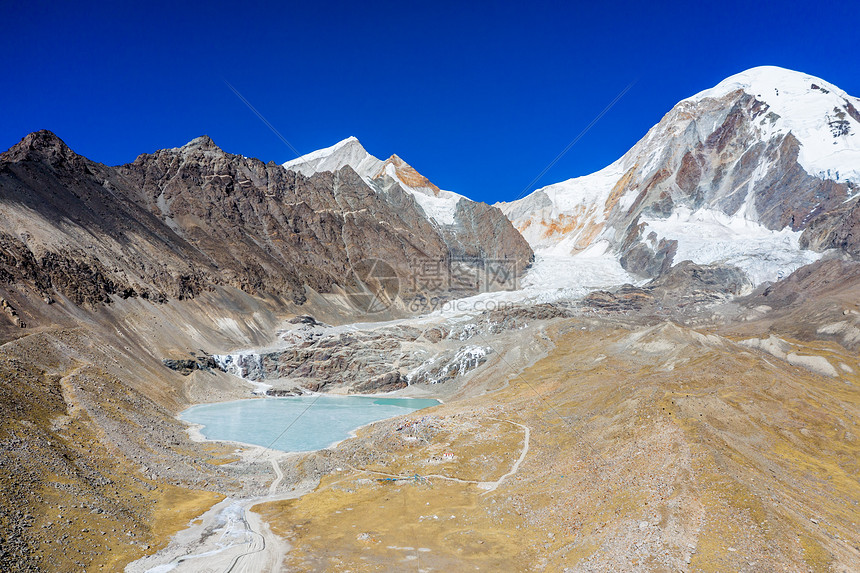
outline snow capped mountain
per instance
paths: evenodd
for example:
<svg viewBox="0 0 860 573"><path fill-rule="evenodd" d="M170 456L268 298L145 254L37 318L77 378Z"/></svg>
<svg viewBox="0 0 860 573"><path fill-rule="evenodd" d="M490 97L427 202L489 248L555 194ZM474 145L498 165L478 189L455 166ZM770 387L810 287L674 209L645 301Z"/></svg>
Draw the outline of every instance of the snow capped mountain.
<svg viewBox="0 0 860 573"><path fill-rule="evenodd" d="M533 252L526 241L497 207L472 201L456 193L440 189L396 154L383 161L369 154L355 137L350 137L332 146L310 153L283 164L284 168L308 177L326 172L341 173L346 169L358 175L379 200L385 202L397 212L415 212L418 217L423 217L447 247L446 258L456 267L469 270L463 276L482 276L481 285L491 283L489 269L500 265L517 277L524 272L533 259ZM434 258L428 253L427 260ZM409 231L420 232L409 227Z"/></svg>
<svg viewBox="0 0 860 573"><path fill-rule="evenodd" d="M538 254L573 255L601 245L630 272L643 277L656 276L670 265L689 258L698 264L729 263L744 269L754 283L774 280L818 258L819 254L800 247L846 247L854 239L846 225L860 194L860 101L819 78L775 67L759 67L734 75L715 86L679 103L624 156L601 171L541 188L521 200L498 204Z"/></svg>
<svg viewBox="0 0 860 573"><path fill-rule="evenodd" d="M396 155L392 155L389 159L382 163L378 171L372 176L373 181L387 176L396 181L406 190L411 193L427 215L441 225L455 225L457 204L463 199L470 201L463 196L451 191L442 190Z"/></svg>
<svg viewBox="0 0 860 573"><path fill-rule="evenodd" d="M767 122L762 122L762 135L766 138L791 132L800 142L798 161L807 172L818 177L837 180L848 179L858 183L860 179L860 99L850 96L836 86L816 77L771 66L750 69L728 78L713 88L701 92L689 99L698 101L708 98L718 99L738 90L754 96L769 105L769 112L778 116Z"/></svg>
<svg viewBox="0 0 860 573"><path fill-rule="evenodd" d="M368 174L378 172L382 162L368 153L356 137L349 137L330 147L315 151L286 162L282 166L289 170L299 172L307 176L311 176L316 173L337 171L347 165L351 166L358 174L364 177Z"/></svg>
<svg viewBox="0 0 860 573"><path fill-rule="evenodd" d="M371 186L377 188L381 185L386 185L385 177L399 184L401 188L412 195L428 217L440 225L454 225L457 205L463 196L453 192L441 190L395 154L383 161L369 154L356 137L349 137L330 147L318 150L284 163L283 168L310 176L317 172L336 171L348 165L354 170Z"/></svg>

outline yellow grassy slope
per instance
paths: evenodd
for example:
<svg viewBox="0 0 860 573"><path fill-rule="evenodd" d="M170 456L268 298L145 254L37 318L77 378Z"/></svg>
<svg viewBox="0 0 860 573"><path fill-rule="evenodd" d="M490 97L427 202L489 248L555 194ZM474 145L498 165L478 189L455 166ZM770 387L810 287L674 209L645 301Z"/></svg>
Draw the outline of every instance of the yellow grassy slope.
<svg viewBox="0 0 860 573"><path fill-rule="evenodd" d="M315 493L293 500L256 507L294 546L285 563L292 570L349 570L360 571L444 570L751 571L851 571L860 560L860 497L859 393L856 378L827 378L724 340L667 324L633 334L622 328L587 328L570 321L554 330L556 349L501 390L483 397L437 407L409 440L397 421L378 424L363 434L339 472L325 478ZM507 472L521 451L524 436L504 419L527 425L532 431L530 448L519 472L488 494L471 481L491 481ZM363 466L346 462L367 458L370 451L374 462ZM859 370L856 358L844 354L839 357ZM419 478L384 481L385 476L415 476ZM456 454L453 460L439 460L440 451ZM810 346L809 353L839 351Z"/></svg>

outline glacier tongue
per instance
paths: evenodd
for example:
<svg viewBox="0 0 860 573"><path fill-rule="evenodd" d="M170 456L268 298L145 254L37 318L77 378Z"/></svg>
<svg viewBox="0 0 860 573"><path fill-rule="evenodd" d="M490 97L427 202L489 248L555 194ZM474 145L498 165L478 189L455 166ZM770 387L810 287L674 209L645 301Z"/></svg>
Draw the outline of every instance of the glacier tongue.
<svg viewBox="0 0 860 573"><path fill-rule="evenodd" d="M516 290L488 292L442 303L427 316L449 318L474 316L485 311L502 310L513 305L529 305L581 300L592 291L611 288L624 284L643 285L646 280L633 276L622 268L616 256L608 250L608 243L600 242L576 255L561 253L537 252L532 266L522 279Z"/></svg>
<svg viewBox="0 0 860 573"><path fill-rule="evenodd" d="M795 232L788 228L777 231L768 229L762 225L739 216L728 216L721 212L709 209L694 211L681 207L666 219L644 218L640 221L646 225L643 234L647 236L651 231L656 234L655 242L661 238L675 239L679 242L674 262L689 260L699 264L719 263L733 265L743 270L749 277L754 286L767 281L777 281L802 266L816 261L821 257L821 253L801 249L799 245L800 231Z"/></svg>

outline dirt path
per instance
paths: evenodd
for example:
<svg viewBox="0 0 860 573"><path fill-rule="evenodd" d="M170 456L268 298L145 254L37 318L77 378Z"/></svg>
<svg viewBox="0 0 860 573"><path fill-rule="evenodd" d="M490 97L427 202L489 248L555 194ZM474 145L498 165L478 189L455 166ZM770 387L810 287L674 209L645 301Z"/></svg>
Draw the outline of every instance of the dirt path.
<svg viewBox="0 0 860 573"><path fill-rule="evenodd" d="M228 498L214 506L191 524L189 528L176 534L167 548L129 564L126 568L126 573L205 572L252 573L279 571L290 545L271 531L268 524L249 509L256 504L297 498L314 489L309 487L281 494L276 493L284 478L279 462L285 454L270 451L263 454L270 462L275 476L265 496L241 499ZM491 418L520 427L524 432L524 441L521 453L508 472L495 481L481 482L437 474L423 475L422 478L431 478L475 485L484 491L483 495L495 490L506 480L517 473L529 450L531 428L515 422ZM414 479L414 475L389 474L350 466L353 470L398 479Z"/></svg>
<svg viewBox="0 0 860 573"><path fill-rule="evenodd" d="M483 496L498 488L504 480L514 475L518 472L520 466L528 453L530 441L530 428L524 425L508 420L497 420L500 421L504 421L517 426L524 430L524 443L523 448L519 457L512 467L510 471L494 482L482 482L478 484L479 488L486 490Z"/></svg>
<svg viewBox="0 0 860 573"><path fill-rule="evenodd" d="M284 477L284 475L280 467L277 457L272 457L271 461L276 477L270 486L268 492L269 496L273 496Z"/></svg>
<svg viewBox="0 0 860 573"><path fill-rule="evenodd" d="M278 462L285 455L279 452L266 452L273 469L275 476L266 496L240 499L228 498L217 504L197 519L186 529L176 534L167 548L129 564L124 571L128 573L161 573L169 571L178 573L187 572L201 573L208 572L251 573L280 571L281 564L289 548L289 543L274 534L260 516L249 509L256 504L297 498L312 490L311 486L280 494L275 493L284 478Z"/></svg>
<svg viewBox="0 0 860 573"><path fill-rule="evenodd" d="M424 474L417 477L423 478L432 478L445 480L460 483L477 485L480 489L487 490L481 495L484 495L498 488L504 480L516 474L517 473L529 450L530 442L530 428L524 425L509 420L505 420L494 418L488 418L497 421L510 423L521 428L524 432L524 441L523 448L519 457L513 465L510 471L494 481L486 481L466 480L454 477L437 474ZM400 480L405 480L414 479L417 475L394 474L361 468L346 464L353 470Z"/></svg>

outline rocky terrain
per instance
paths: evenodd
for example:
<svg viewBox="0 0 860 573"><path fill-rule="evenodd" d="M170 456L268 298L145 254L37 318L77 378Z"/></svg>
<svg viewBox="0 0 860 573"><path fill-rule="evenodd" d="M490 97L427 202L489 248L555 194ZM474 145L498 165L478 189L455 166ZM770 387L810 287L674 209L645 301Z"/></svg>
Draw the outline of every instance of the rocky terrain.
<svg viewBox="0 0 860 573"><path fill-rule="evenodd" d="M307 176L221 151L205 136L182 148L139 157L133 164L112 168L79 157L51 132L32 133L0 157L0 338L3 362L2 488L0 569L11 570L113 569L163 541L217 495L255 491L264 461L237 468L233 449L191 442L174 415L192 403L250 395L251 386L223 373L209 353L272 342L279 327L304 304L328 320L346 320L365 311L348 296L356 291L387 296L385 277L353 273L364 259L382 258L405 283L425 262L469 259L465 264L482 265L476 253L487 252L511 262L508 278L516 278L530 264L531 249L498 210L473 204L464 208L464 231L455 249L445 242L451 240L395 182L383 190L369 187L350 167ZM428 292L395 286L383 309L389 315L403 314L408 297ZM488 285L434 285L433 296L469 293ZM366 383L368 392L399 383L383 376Z"/></svg>
<svg viewBox="0 0 860 573"><path fill-rule="evenodd" d="M32 133L0 159L0 571L311 571L494 570L505 571L858 571L860 560L860 429L860 264L857 260L857 100L811 76L766 68L747 71L679 104L620 161L597 174L551 186L499 209L438 188L397 155L379 161L353 138L281 165L226 153L205 137L110 168L77 155L50 132ZM440 406L362 427L355 436L325 450L296 455L243 444L206 441L176 416L192 404L311 392L437 397Z"/></svg>
<svg viewBox="0 0 860 573"><path fill-rule="evenodd" d="M496 208L474 204L463 208L462 225L468 232L458 234L456 249L445 244L450 239L395 182L382 191L370 187L348 166L308 177L272 164L224 153L206 136L179 148L141 156L132 164L112 169L78 156L50 132L37 132L0 156L0 184L2 188L3 269L0 276L7 284L27 281L48 300L54 288L77 304L109 302L110 295L155 299L189 298L216 285L229 285L253 294L281 296L300 304L307 300L307 288L317 293L350 292L367 288L381 289L377 278L355 275L362 261L380 259L391 267L406 288L427 261L448 262L470 256L473 264L481 265L483 260L509 260L510 280L525 271L531 261L531 249ZM473 292L487 285L441 284L432 293ZM415 286L413 296L428 289Z"/></svg>
<svg viewBox="0 0 860 573"><path fill-rule="evenodd" d="M857 408L856 375L824 376L739 344L730 337L662 322L652 327L607 323L597 319L567 319L543 331L557 346L532 366L509 376L509 386L486 396L447 405L408 420L378 425L334 453L336 467L315 492L294 500L266 504L257 508L293 546L285 566L297 570L481 569L545 571L855 571L859 541L854 527L858 514L856 421ZM824 352L856 368L856 357L833 346ZM804 355L821 355L822 349L797 343ZM508 475L496 489L487 492L483 485ZM489 385L495 370L476 380ZM513 467L525 450L523 464Z"/></svg>

